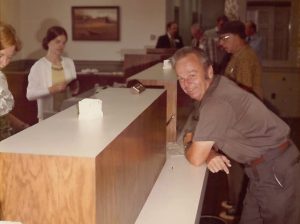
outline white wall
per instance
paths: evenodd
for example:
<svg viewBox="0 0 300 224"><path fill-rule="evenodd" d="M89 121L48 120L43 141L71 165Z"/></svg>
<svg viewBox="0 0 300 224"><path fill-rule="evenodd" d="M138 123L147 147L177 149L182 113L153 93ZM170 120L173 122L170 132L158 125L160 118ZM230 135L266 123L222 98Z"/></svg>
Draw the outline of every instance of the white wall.
<svg viewBox="0 0 300 224"><path fill-rule="evenodd" d="M149 35L154 34L156 37L165 32L166 5L165 0L153 0L149 1L133 0L62 0L19 0L19 7L15 12L19 11L18 15L19 19L19 23L17 30L23 43L23 47L20 53L22 58L28 58L35 59L44 55L45 53L41 46L41 41L46 32L47 28L53 25L61 25L67 30L69 37L66 49L66 54L74 59L83 60L122 60L124 51L135 49L144 49L155 45L157 39L151 40ZM71 14L71 6L120 6L121 27L120 32L120 41L72 41ZM3 0L7 2L12 0Z"/></svg>
<svg viewBox="0 0 300 224"><path fill-rule="evenodd" d="M6 23L13 24L16 30L19 26L19 0L0 0L0 21L5 21ZM13 13L10 12L15 12Z"/></svg>

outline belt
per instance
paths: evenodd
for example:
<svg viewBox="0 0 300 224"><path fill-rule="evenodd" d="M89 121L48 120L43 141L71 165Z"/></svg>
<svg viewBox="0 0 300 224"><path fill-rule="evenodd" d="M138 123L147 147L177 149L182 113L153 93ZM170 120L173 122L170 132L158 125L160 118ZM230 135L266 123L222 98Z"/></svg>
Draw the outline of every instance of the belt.
<svg viewBox="0 0 300 224"><path fill-rule="evenodd" d="M272 153L273 152L271 157L274 158L274 155L279 155L281 154L289 148L290 144L291 144L289 140L287 140L276 148L272 149ZM270 157L268 160L269 155L268 157L268 151L267 153L263 155L258 158L253 160L248 163L249 166L256 166L266 161L270 160Z"/></svg>

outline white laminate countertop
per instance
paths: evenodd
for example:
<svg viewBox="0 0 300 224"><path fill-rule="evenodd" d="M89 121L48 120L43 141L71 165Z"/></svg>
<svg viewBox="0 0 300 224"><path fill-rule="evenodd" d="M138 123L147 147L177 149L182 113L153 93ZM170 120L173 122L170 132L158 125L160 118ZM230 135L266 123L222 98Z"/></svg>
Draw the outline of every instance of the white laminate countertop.
<svg viewBox="0 0 300 224"><path fill-rule="evenodd" d="M92 97L97 98L102 100L102 108L104 116L100 119L86 120L78 120L78 113L77 104L23 131L0 142L0 152L46 155L85 157L95 157L110 143L127 127L145 110L166 90L156 89L148 89L140 94L132 94L128 88L106 88Z"/></svg>
<svg viewBox="0 0 300 224"><path fill-rule="evenodd" d="M173 224L190 224L199 223L207 180L207 169L205 165L199 167L191 166L183 155L171 155L168 156L165 164L156 182L135 223L136 224L152 224L156 223Z"/></svg>
<svg viewBox="0 0 300 224"><path fill-rule="evenodd" d="M134 79L141 80L151 80L172 81L177 82L177 76L175 70L171 68L169 69L163 69L163 63L158 63L153 66L149 67L149 68L138 73L137 74L130 77L126 80L136 80Z"/></svg>

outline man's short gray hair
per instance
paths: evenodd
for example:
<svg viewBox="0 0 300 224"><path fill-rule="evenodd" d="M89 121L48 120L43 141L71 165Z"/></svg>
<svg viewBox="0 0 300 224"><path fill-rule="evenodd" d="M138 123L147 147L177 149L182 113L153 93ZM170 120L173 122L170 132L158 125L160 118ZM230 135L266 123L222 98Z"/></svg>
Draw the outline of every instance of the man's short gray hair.
<svg viewBox="0 0 300 224"><path fill-rule="evenodd" d="M181 59L185 57L190 54L194 54L199 60L199 63L203 65L205 69L208 69L212 64L207 54L202 50L201 49L187 46L188 47L184 47L176 51L176 52L172 57L172 63L173 67L175 67L177 62Z"/></svg>

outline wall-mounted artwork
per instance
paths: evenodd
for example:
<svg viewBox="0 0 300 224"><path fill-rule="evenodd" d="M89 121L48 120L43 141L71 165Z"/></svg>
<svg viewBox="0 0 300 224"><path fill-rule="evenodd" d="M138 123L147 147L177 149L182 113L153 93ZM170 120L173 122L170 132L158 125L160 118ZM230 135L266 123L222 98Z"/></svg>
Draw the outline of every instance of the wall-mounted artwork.
<svg viewBox="0 0 300 224"><path fill-rule="evenodd" d="M119 7L117 6L96 7L92 6L83 6L77 7L72 7L72 32L73 40L102 41L120 41L120 18Z"/></svg>

